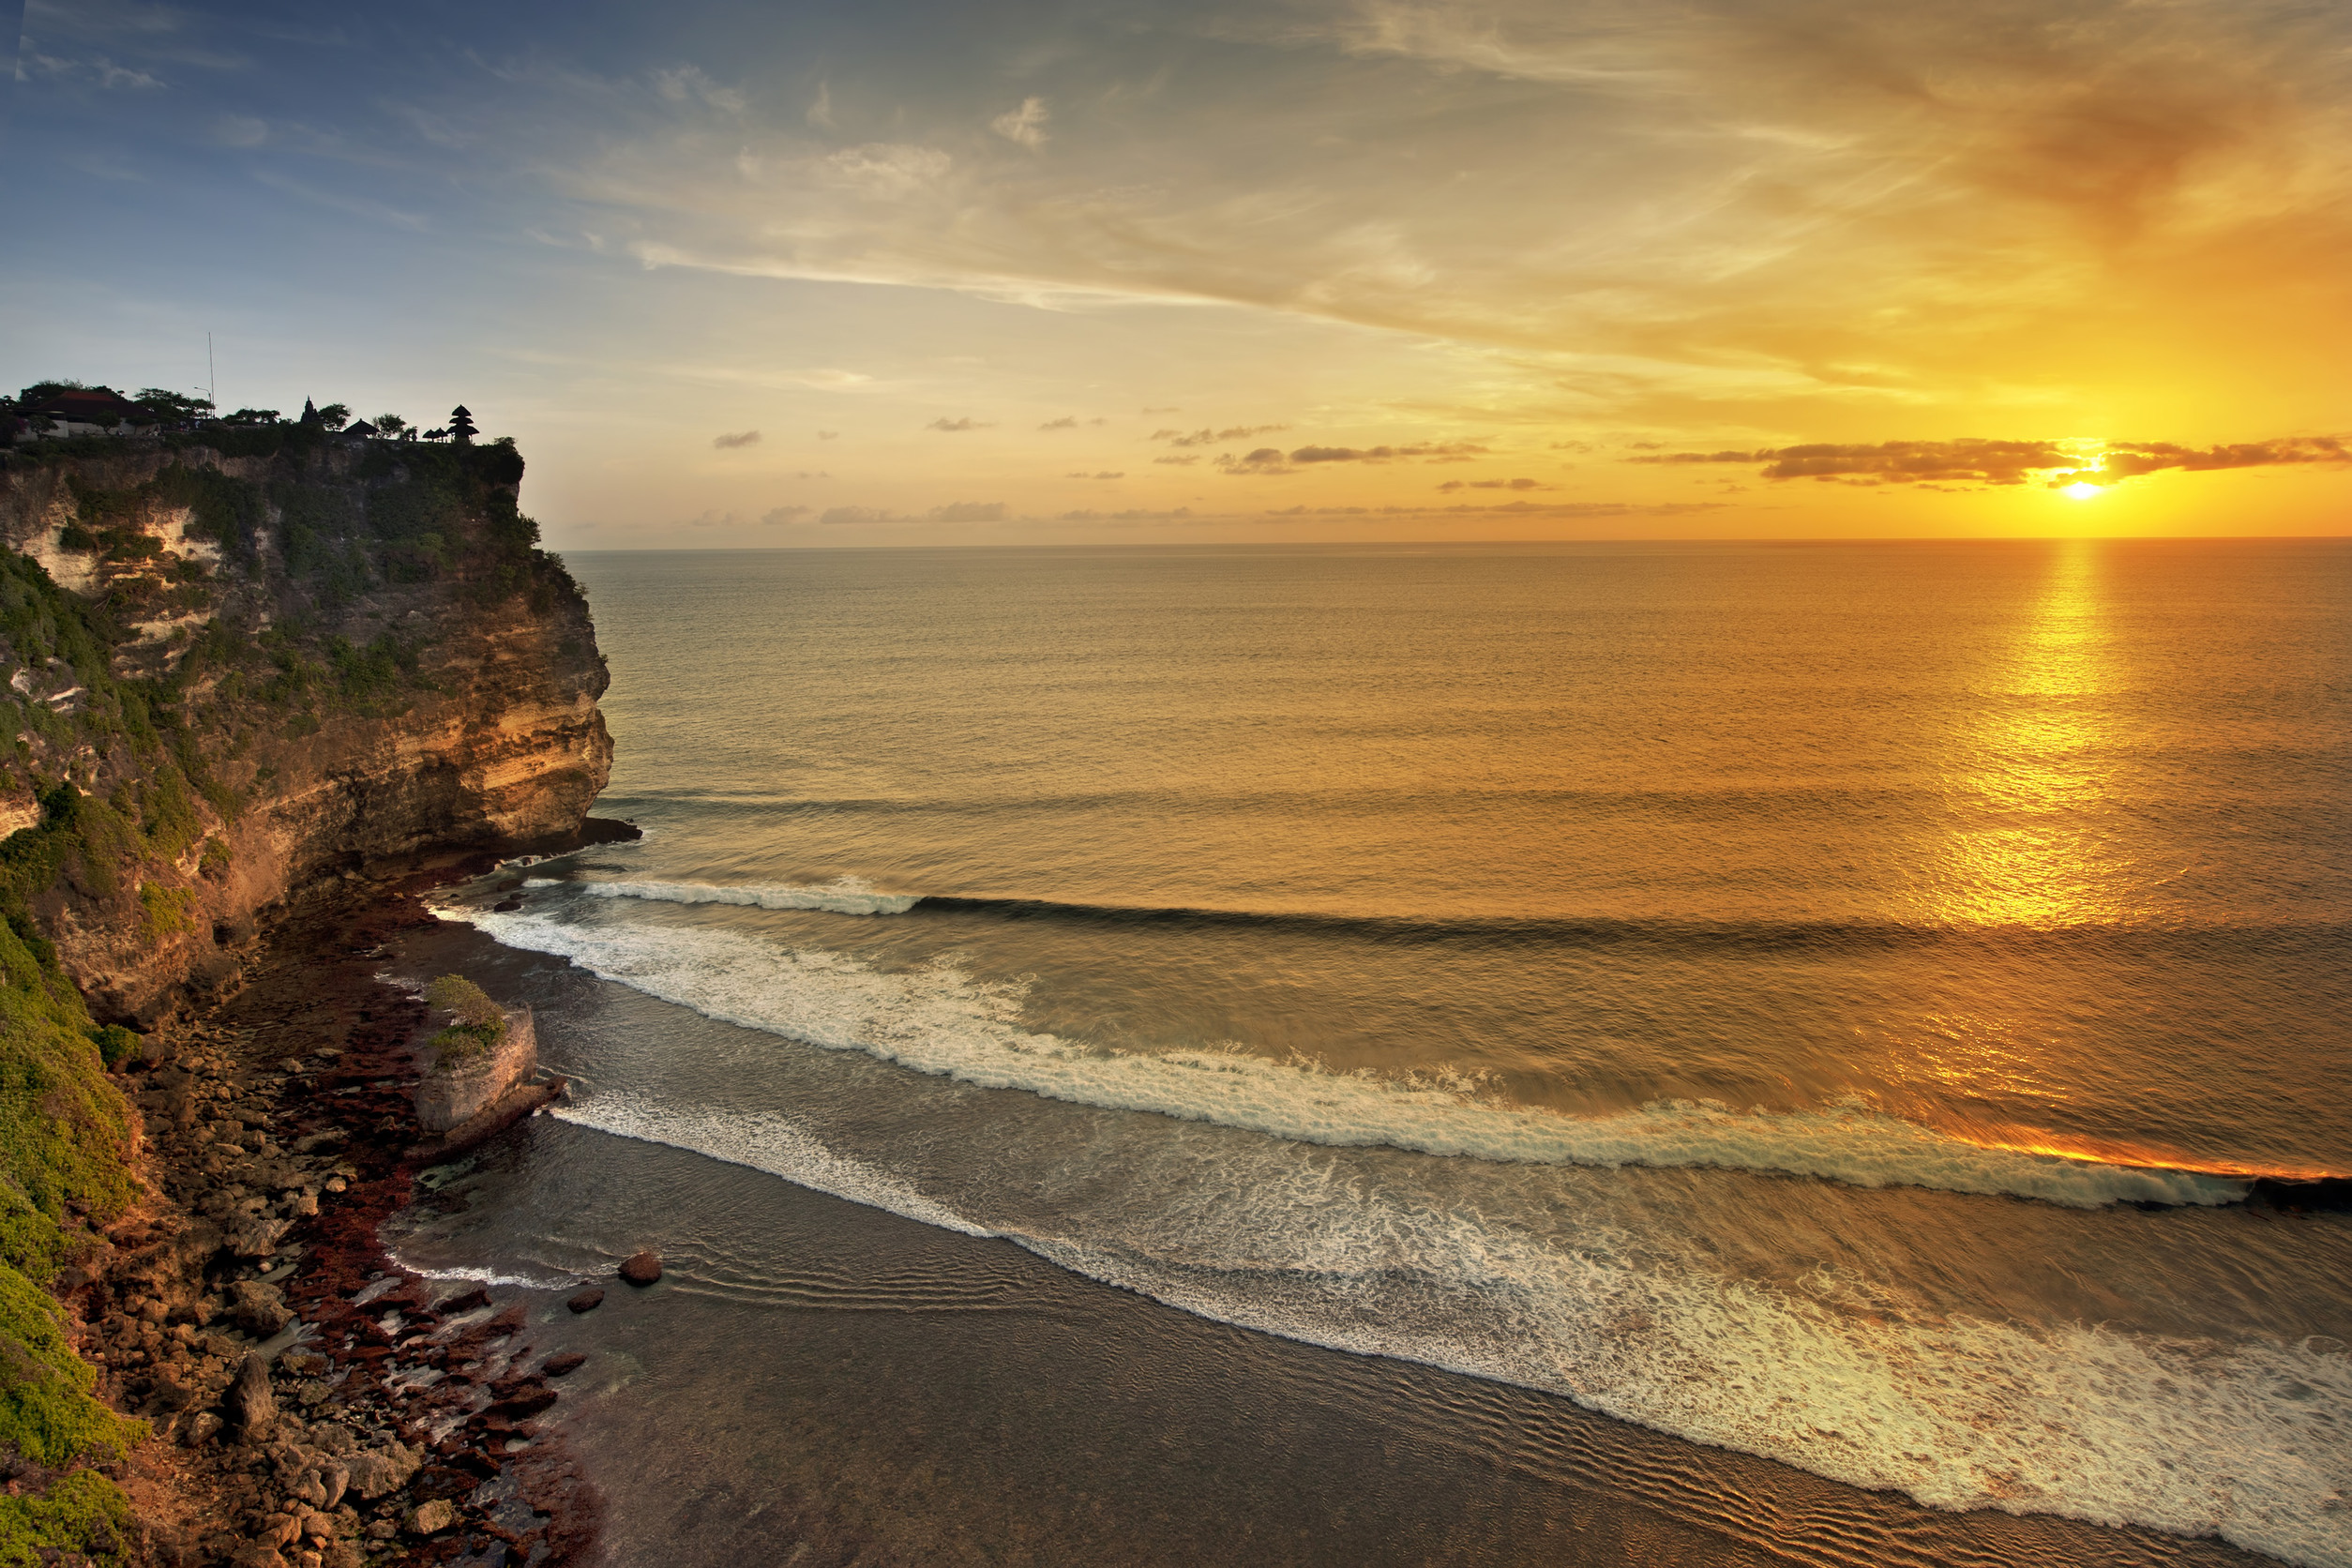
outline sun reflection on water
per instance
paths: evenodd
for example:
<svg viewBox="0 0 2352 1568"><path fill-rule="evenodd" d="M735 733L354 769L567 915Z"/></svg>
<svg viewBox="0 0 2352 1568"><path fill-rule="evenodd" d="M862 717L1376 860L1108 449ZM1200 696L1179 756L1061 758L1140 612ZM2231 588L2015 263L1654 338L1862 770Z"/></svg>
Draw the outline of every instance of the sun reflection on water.
<svg viewBox="0 0 2352 1568"><path fill-rule="evenodd" d="M2099 548L2093 540L2075 540L2060 545L2032 612L1994 676L1995 687L1984 727L1968 740L1954 794L1968 822L1953 837L1938 921L2047 929L2116 922L2129 917L2129 899L2096 819L2112 785L2108 703L2119 684L2103 594Z"/></svg>

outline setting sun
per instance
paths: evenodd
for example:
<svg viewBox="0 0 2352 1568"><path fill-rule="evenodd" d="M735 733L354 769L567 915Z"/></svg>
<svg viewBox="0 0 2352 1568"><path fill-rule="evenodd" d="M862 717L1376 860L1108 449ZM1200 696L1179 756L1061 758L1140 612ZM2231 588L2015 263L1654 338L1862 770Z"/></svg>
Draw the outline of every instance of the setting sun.
<svg viewBox="0 0 2352 1568"><path fill-rule="evenodd" d="M2076 501L2087 501L2103 493L2103 487L2086 481L2073 483L2063 488L2061 493L2070 499Z"/></svg>

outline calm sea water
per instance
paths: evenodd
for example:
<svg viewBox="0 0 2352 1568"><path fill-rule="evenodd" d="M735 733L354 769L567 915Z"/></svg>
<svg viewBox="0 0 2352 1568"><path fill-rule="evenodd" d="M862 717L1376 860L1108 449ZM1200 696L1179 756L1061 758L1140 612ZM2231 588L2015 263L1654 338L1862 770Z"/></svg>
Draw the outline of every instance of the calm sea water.
<svg viewBox="0 0 2352 1568"><path fill-rule="evenodd" d="M531 869L519 911L481 888L446 912L504 946L579 1094L538 1168L526 1157L402 1244L425 1264L560 1287L634 1239L581 1219L582 1184L657 1147L680 1277L748 1316L721 1341L756 1361L761 1308L800 1299L740 1211L792 1183L1027 1253L1220 1324L1447 1369L1941 1509L1998 1509L2214 1536L2300 1564L2352 1563L2352 1215L2245 1202L2251 1179L2352 1173L2352 550L2328 542L584 554L576 557L615 677L606 706L620 753L600 813L637 821L646 838Z"/></svg>

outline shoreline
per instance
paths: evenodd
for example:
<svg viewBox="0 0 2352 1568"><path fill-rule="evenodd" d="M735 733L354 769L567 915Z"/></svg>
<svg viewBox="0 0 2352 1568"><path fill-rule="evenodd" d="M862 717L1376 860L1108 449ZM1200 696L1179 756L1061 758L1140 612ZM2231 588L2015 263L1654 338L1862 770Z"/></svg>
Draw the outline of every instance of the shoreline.
<svg viewBox="0 0 2352 1568"><path fill-rule="evenodd" d="M2216 1540L2046 1514L1948 1511L1599 1413L1557 1394L1238 1326L1074 1271L1010 1239L942 1228L673 1144L606 1133L565 1115L528 1122L396 1240L404 1257L435 1271L506 1271L520 1257L561 1273L635 1244L658 1245L668 1271L660 1285L564 1324L565 1345L590 1354L580 1400L559 1412L611 1503L605 1560L717 1568L805 1543L815 1560L991 1560L1007 1562L1569 1563L2018 1565L2061 1560L2103 1568L2221 1568L2278 1560ZM611 1088L626 1056L720 1060L738 1031L460 924L441 921L407 957L417 973L459 970L561 1026L555 1066ZM561 1287L517 1287L552 1311Z"/></svg>
<svg viewBox="0 0 2352 1568"><path fill-rule="evenodd" d="M440 1141L422 1133L409 1102L413 1042L426 1007L375 972L400 930L435 924L420 899L432 887L489 869L498 857L480 852L422 858L406 872L347 879L292 898L249 949L236 984L163 1024L121 1083L146 1123L139 1168L147 1195L108 1229L108 1255L59 1279L79 1351L99 1373L98 1394L116 1410L150 1421L155 1434L106 1470L131 1498L138 1539L125 1544L130 1560L176 1568L351 1568L365 1563L559 1564L581 1559L596 1541L602 1505L562 1438L542 1418L567 1366L535 1356L522 1298L431 1281L399 1267L379 1240L381 1224L414 1201L421 1170L493 1137L551 1098L545 1086Z"/></svg>

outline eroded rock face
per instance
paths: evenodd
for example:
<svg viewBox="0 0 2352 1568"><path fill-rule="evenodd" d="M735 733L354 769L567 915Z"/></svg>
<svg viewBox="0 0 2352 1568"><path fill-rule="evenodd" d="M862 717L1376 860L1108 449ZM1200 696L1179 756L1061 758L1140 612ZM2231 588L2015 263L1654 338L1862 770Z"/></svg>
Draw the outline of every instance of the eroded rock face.
<svg viewBox="0 0 2352 1568"><path fill-rule="evenodd" d="M196 829L173 860L113 880L68 877L33 907L98 1017L145 1028L182 984L201 991L226 982L256 913L338 869L450 847L520 845L575 833L609 774L612 746L596 704L609 683L584 598L558 564L517 535L520 457L477 464L465 505L415 537L378 536L408 475L354 444L255 459L124 444L122 454L0 469L0 544L41 564L54 586L101 609L113 636L113 676L177 685L168 718L185 724L211 789L189 791ZM71 777L85 795L103 801L143 789L154 763L94 727L91 739L33 740L36 754L0 792L0 831L38 822L30 780ZM1 696L70 719L118 700L62 658L0 645ZM228 547L204 535L198 507L170 502L200 470L205 484L237 484L262 511ZM326 541L360 564L341 578L318 566L321 548L279 499L303 495L334 503L349 537ZM338 673L337 660L389 648L403 661L369 685ZM272 662L292 647L308 671L302 696L271 694ZM113 543L72 549L88 523ZM219 650L233 643L249 669L224 667Z"/></svg>

